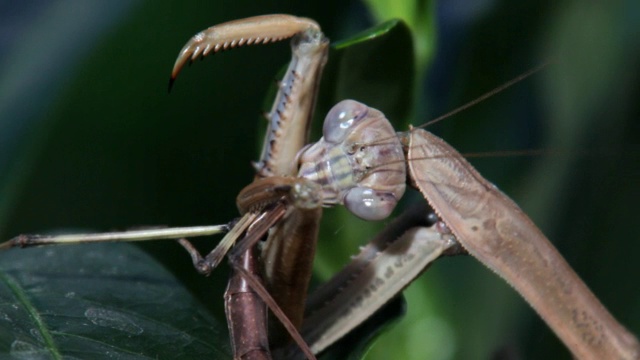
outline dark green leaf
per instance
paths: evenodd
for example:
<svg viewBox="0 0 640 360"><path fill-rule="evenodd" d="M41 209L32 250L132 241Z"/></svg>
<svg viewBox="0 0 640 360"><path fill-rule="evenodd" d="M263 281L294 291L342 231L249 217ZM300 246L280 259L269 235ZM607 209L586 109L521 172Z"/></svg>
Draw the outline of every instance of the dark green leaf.
<svg viewBox="0 0 640 360"><path fill-rule="evenodd" d="M316 113L316 126L321 126L324 116L333 105L346 98L356 100L382 111L398 128L407 122L413 108L415 80L415 71L413 49L410 31L402 21L392 20L337 43L332 47L321 85L321 90Z"/></svg>
<svg viewBox="0 0 640 360"><path fill-rule="evenodd" d="M149 359L166 358L169 353L173 359L230 358L226 325L212 317L207 310L178 280L148 255L133 245L125 244L98 244L92 245L45 247L0 253L0 354L10 355L17 359L113 359Z"/></svg>

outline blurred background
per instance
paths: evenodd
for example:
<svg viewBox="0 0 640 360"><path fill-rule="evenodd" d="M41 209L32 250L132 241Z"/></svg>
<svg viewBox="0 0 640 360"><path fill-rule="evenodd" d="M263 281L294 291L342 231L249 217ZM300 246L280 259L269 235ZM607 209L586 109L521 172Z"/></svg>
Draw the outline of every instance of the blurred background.
<svg viewBox="0 0 640 360"><path fill-rule="evenodd" d="M640 334L640 223L636 218L640 189L640 101L640 2L619 0L601 4L549 1L454 0L445 2L413 1L217 1L213 2L33 0L0 3L0 240L20 234L71 231L105 231L145 225L185 226L224 223L236 216L235 194L253 178L250 161L258 158L262 136L258 128L267 90L290 55L287 43L239 50L218 55L183 71L169 96L167 92L168 77L177 53L190 36L213 24L259 14L288 13L315 19L332 41L344 39L383 21L401 17L413 31L415 52L407 67L412 73L403 121L418 125L449 111L548 60L551 64L538 74L468 110L429 129L464 153L546 149L550 156L470 159L480 172L513 198L544 232L614 316L636 334ZM570 359L570 354L531 309L508 285L469 256L441 260L406 290L408 315L382 335L366 359L488 359ZM338 227L333 221L324 227L316 266L319 280L340 268L382 224L367 225L332 209L326 215L347 220ZM217 316L221 316L227 269L219 270L210 278L202 278L191 269L190 261L174 243L144 244L144 248L169 269ZM207 241L198 244L210 249L215 242Z"/></svg>

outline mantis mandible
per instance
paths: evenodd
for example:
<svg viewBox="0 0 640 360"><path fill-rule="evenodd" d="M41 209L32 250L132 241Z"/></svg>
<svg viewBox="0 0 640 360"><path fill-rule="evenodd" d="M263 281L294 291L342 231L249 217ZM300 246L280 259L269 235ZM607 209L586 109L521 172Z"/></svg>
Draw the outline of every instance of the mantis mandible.
<svg viewBox="0 0 640 360"><path fill-rule="evenodd" d="M412 160L411 158L409 163L414 165L412 166L419 167L420 159L423 157L420 155L415 155ZM422 149L422 147L416 147L415 144L411 144L415 139L411 140L410 138L409 142L411 143L408 146L409 149L417 149ZM414 177L415 182L419 184L419 183L424 182L424 179L418 178L417 181ZM448 221L453 222L453 220L449 220L446 216L443 216L446 223ZM417 173L420 171L415 169L410 171L410 173ZM440 209L440 215L444 215L446 209L444 210ZM460 237L459 230L454 230L454 233ZM448 156L453 156L449 152L448 148L447 150ZM429 143L430 143L436 140L430 139L429 138ZM422 190L428 192L431 190ZM449 225L456 229L450 223ZM483 261L487 261L484 258ZM410 150L410 154L411 154L411 150ZM463 241L462 239L459 240ZM412 155L409 155L411 157Z"/></svg>

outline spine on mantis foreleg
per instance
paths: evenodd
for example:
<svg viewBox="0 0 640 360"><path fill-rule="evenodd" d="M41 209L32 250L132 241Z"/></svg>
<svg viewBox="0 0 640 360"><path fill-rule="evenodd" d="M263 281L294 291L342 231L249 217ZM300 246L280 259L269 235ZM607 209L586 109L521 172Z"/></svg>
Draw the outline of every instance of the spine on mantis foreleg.
<svg viewBox="0 0 640 360"><path fill-rule="evenodd" d="M615 320L577 275L551 243L513 201L482 177L456 150L439 138L421 129L408 133L408 163L411 182L417 187L467 251L510 283L532 306L578 359L638 359L640 355L640 346L634 336Z"/></svg>
<svg viewBox="0 0 640 360"><path fill-rule="evenodd" d="M259 176L295 176L297 171L295 156L307 143L321 76L323 70L327 60L329 42L317 26L298 32L291 40L292 57L283 79L278 83L279 89L271 109L268 114L269 124L265 137L263 148L260 160L254 164Z"/></svg>
<svg viewBox="0 0 640 360"><path fill-rule="evenodd" d="M257 178L274 176L295 177L297 172L296 155L308 140L309 128L315 105L321 74L327 59L329 43L320 30L316 23L301 26L291 42L292 58L284 77L279 83L279 90L271 110L268 114L269 124L265 137L264 146L260 160L254 164L257 171ZM321 212L320 204L304 204L304 199L297 199L283 220L274 227L263 249L265 283L275 300L295 326L299 327L302 321L307 288L311 275ZM270 343L280 345L289 340L276 321L270 321ZM310 191L321 194L318 189Z"/></svg>

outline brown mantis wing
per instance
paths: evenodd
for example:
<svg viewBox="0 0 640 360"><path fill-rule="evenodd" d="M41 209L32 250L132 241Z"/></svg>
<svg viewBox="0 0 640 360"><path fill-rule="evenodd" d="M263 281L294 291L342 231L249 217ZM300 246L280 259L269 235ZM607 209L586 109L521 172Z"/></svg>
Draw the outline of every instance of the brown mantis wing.
<svg viewBox="0 0 640 360"><path fill-rule="evenodd" d="M615 320L566 262L556 249L515 203L485 179L453 148L441 139L421 129L417 129L408 133L408 163L411 181L419 190L468 252L502 277L522 295L561 339L578 359L636 359L640 357L640 346L634 336Z"/></svg>

